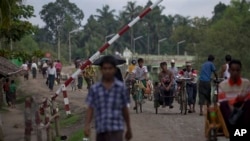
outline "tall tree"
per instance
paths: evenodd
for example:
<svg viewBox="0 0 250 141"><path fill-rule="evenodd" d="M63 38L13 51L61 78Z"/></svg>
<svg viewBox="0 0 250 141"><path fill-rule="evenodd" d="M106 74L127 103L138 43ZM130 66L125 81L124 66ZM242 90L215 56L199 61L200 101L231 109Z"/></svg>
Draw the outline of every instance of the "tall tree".
<svg viewBox="0 0 250 141"><path fill-rule="evenodd" d="M222 17L224 11L226 10L227 6L223 3L219 2L214 8L213 14L214 14L212 18L212 21L216 21Z"/></svg>
<svg viewBox="0 0 250 141"><path fill-rule="evenodd" d="M82 25L81 24L82 19L83 21L84 15L81 9L78 8L76 4L69 2L69 0L56 0L55 2L51 2L43 6L42 10L40 12L41 19L46 23L45 29L49 32L50 32L52 36L51 39L54 40L58 37L58 32L62 39L61 40L62 42L66 42L68 33L72 30L80 27Z"/></svg>
<svg viewBox="0 0 250 141"><path fill-rule="evenodd" d="M0 39L7 39L8 42L12 41L16 41L19 40L26 35L32 33L33 31L33 27L31 23L27 21L29 18L33 17L34 10L32 6L28 5L23 5L20 0L12 0L7 2L7 5L6 5L5 0L1 1L1 2L0 14L7 14L1 16L0 19L2 21L0 24ZM3 7L1 6L7 6L7 8ZM6 10L8 11L3 11Z"/></svg>
<svg viewBox="0 0 250 141"><path fill-rule="evenodd" d="M101 8L103 9L98 9L95 11L99 14L94 16L97 17L97 20L101 26L103 28L101 34L102 32L104 39L105 37L105 36L114 32L115 32L116 22L114 18L114 14L115 10L114 9L110 9L109 5L105 5Z"/></svg>
<svg viewBox="0 0 250 141"><path fill-rule="evenodd" d="M11 10L13 6L17 4L17 2L21 2L20 0L16 1L18 0L1 0L0 3L0 24L1 26L5 26L5 27L9 25L11 20Z"/></svg>
<svg viewBox="0 0 250 141"><path fill-rule="evenodd" d="M142 8L137 5L135 1L134 2L130 1L126 3L128 4L122 8L124 8L124 11L122 15L123 15L126 20L123 20L127 22L128 22L134 19L139 13ZM134 31L135 27L132 27L130 30L130 44L131 48L130 46L131 49L134 43Z"/></svg>

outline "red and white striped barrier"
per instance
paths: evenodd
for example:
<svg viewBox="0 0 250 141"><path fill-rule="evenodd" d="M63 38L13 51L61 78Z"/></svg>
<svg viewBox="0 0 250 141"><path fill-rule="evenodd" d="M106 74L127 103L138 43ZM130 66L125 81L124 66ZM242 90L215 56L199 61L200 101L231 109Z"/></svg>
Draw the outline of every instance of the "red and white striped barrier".
<svg viewBox="0 0 250 141"><path fill-rule="evenodd" d="M120 37L126 32L136 23L146 15L160 3L164 0L157 0L156 2L149 7L147 8L141 13L133 20L128 24L121 29L116 35L102 46L97 52L81 65L79 69L74 73L72 75L61 87L57 90L55 94L52 98L52 100L56 100L55 99L62 91L63 87L67 87L86 67L94 62L95 62L96 58L97 60L98 58L102 52L103 52ZM68 100L65 100L65 95L67 98L67 92L65 92L66 90L63 92L64 96L64 100L66 112L66 114L70 114L70 111L69 106L67 106L67 110L66 108L66 105L70 105Z"/></svg>
<svg viewBox="0 0 250 141"><path fill-rule="evenodd" d="M67 115L71 114L71 112L69 106L69 100L67 94L66 88L65 85L62 85L62 88L64 100L64 107Z"/></svg>

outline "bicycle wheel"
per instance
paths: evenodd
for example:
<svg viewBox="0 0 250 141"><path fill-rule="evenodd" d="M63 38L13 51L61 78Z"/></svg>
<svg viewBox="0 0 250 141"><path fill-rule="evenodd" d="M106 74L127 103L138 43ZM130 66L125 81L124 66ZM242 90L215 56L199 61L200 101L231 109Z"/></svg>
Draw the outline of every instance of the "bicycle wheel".
<svg viewBox="0 0 250 141"><path fill-rule="evenodd" d="M184 113L186 116L187 112L187 106L188 104L187 99L188 101L187 95L186 88L184 88L183 99L183 103Z"/></svg>
<svg viewBox="0 0 250 141"><path fill-rule="evenodd" d="M139 101L139 97L140 93L139 90L136 90L135 99L135 100L136 113L138 113L138 109L139 110L138 108L140 107L138 107L140 102Z"/></svg>
<svg viewBox="0 0 250 141"><path fill-rule="evenodd" d="M182 114L184 110L183 97L183 90L181 90L179 94L179 101L181 114Z"/></svg>
<svg viewBox="0 0 250 141"><path fill-rule="evenodd" d="M140 111L142 114L142 105L143 99L142 90L139 90L139 97L138 101L139 100Z"/></svg>
<svg viewBox="0 0 250 141"><path fill-rule="evenodd" d="M217 141L216 129L214 128L209 131L209 135L208 140L211 141Z"/></svg>

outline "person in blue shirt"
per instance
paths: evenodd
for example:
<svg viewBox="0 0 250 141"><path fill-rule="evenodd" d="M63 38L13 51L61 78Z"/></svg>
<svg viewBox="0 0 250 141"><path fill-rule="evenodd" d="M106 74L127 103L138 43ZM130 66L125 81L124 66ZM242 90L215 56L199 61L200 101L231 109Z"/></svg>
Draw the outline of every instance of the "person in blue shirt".
<svg viewBox="0 0 250 141"><path fill-rule="evenodd" d="M88 106L87 112L86 125L85 123L84 133L87 138L90 134L90 127L91 121L94 115L96 130L96 141L123 141L123 132L125 129L124 125L126 125L126 132L125 136L126 140L130 140L132 137L129 115L129 111L128 107L130 102L129 96L127 93L127 89L124 83L120 81L115 77L116 69L116 62L114 56L104 56L100 64L100 70L102 74L102 78L100 82L96 83L90 87L86 102Z"/></svg>
<svg viewBox="0 0 250 141"><path fill-rule="evenodd" d="M200 115L203 115L203 105L207 105L208 109L211 103L211 75L214 74L217 79L216 69L213 62L215 58L214 57L213 55L209 55L208 58L208 60L204 63L202 65L200 73L199 84L199 99L200 111Z"/></svg>

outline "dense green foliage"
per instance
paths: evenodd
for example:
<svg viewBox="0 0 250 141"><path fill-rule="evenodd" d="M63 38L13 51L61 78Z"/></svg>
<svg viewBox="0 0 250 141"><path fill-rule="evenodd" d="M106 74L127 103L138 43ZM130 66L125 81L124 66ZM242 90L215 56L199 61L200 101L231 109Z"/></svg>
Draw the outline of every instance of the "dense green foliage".
<svg viewBox="0 0 250 141"><path fill-rule="evenodd" d="M17 41L19 40L26 35L33 33L34 29L31 23L26 20L34 16L33 14L34 12L33 6L27 5L23 5L21 0L1 0L0 3L0 40L1 40L8 43L11 41Z"/></svg>

